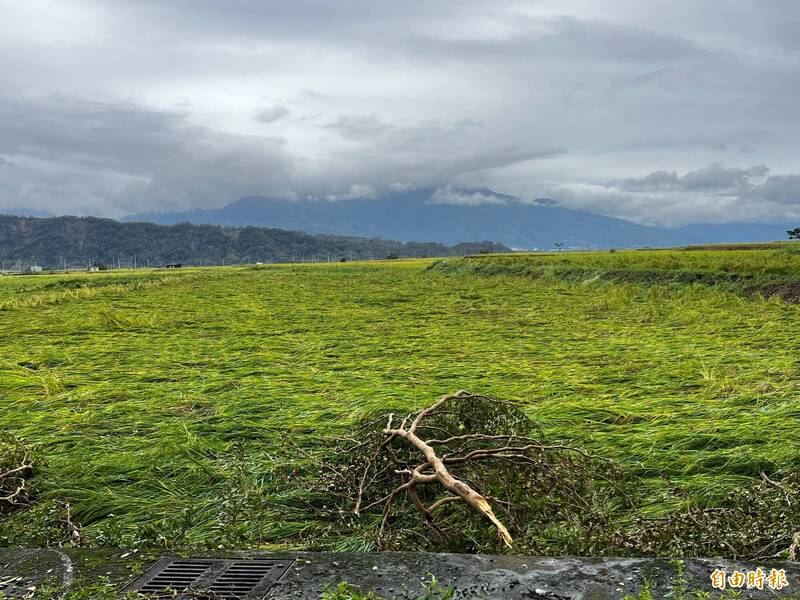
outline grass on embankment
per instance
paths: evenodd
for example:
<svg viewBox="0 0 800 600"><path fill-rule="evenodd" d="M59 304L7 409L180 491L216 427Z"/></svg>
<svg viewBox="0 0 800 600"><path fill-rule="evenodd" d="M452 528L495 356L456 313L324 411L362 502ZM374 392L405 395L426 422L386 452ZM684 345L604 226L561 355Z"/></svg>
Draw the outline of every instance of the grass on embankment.
<svg viewBox="0 0 800 600"><path fill-rule="evenodd" d="M601 282L631 283L649 285L682 285L705 284L722 290L768 297L777 296L793 302L800 302L800 245L775 243L759 245L757 250L740 250L735 246L725 251L689 248L677 250L609 251L562 253L531 253L473 256L458 260L442 260L431 263L430 270L452 274L494 276L500 275L536 278L548 278L585 284Z"/></svg>
<svg viewBox="0 0 800 600"><path fill-rule="evenodd" d="M781 250L752 252L634 252L546 255L533 268L514 256L457 261L454 269L425 270L427 262L298 266L198 271L163 285L139 285L137 277L88 294L53 296L75 290L11 290L0 286L0 429L36 446L38 505L0 524L0 543L39 544L64 537L63 506L69 502L72 518L83 525L84 544L370 548L369 536L351 527L344 515L326 510L298 475L316 469L331 441L362 416L389 409L413 410L448 392L463 388L521 402L552 439L564 440L620 462L641 477L650 501L645 510L654 515L674 507L663 476L684 485L696 502L715 504L731 489L760 475L800 466L800 446L791 443L800 424L800 307L774 298L768 300L712 285L550 277L519 277L525 269L678 270L793 278L800 270L798 256ZM491 277L472 267L480 261L511 261Z"/></svg>
<svg viewBox="0 0 800 600"><path fill-rule="evenodd" d="M665 250L639 250L549 253L525 253L469 256L462 259L445 259L436 262L451 271L470 272L486 275L498 274L513 275L555 274L573 271L619 272L626 271L634 273L671 275L677 280L683 274L701 273L720 276L737 275L747 278L763 277L768 278L800 280L800 243L781 245L775 248L768 246L759 250Z"/></svg>

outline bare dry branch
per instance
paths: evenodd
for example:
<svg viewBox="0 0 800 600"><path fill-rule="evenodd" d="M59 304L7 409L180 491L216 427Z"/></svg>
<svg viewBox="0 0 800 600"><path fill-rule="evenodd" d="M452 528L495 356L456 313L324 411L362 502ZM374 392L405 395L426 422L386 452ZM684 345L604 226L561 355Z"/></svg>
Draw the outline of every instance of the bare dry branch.
<svg viewBox="0 0 800 600"><path fill-rule="evenodd" d="M436 453L434 449L414 433L424 417L429 415L445 402L454 398L464 397L464 391L452 396L446 396L431 407L421 412L414 420L408 429L390 429L383 432L391 437L399 437L404 439L422 453L426 460L426 465L430 465L434 472L433 477L446 489L459 497L472 508L491 522L497 529L498 533L505 544L511 548L513 540L505 525L496 517L489 503L484 497L463 481L453 476L446 467L444 462ZM418 484L423 476L419 471L415 470L411 480L397 488L397 492L412 488ZM422 512L430 518L430 514L424 507Z"/></svg>
<svg viewBox="0 0 800 600"><path fill-rule="evenodd" d="M13 439L11 443L3 443L0 449L0 467L5 468L0 473L0 511L3 506L16 506L25 503L28 498L28 491L26 478L33 469L34 465L29 450Z"/></svg>

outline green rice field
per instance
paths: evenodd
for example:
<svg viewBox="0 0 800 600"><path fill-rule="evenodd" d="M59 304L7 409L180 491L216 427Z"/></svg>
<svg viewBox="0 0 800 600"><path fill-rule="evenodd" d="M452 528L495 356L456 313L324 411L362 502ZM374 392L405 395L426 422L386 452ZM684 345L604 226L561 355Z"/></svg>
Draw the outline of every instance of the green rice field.
<svg viewBox="0 0 800 600"><path fill-rule="evenodd" d="M361 522L329 504L313 484L337 438L351 434L354 423L383 412L421 409L442 395L462 389L518 402L550 438L618 462L632 477L643 515L659 518L686 506L725 507L731 492L768 477L773 482L800 469L800 308L791 295L800 280L800 255L789 245L751 249L561 253L422 260L24 276L0 278L0 434L30 448L35 461L29 505L0 514L0 545L36 545L71 542L92 546L228 547L370 549L374 522Z"/></svg>

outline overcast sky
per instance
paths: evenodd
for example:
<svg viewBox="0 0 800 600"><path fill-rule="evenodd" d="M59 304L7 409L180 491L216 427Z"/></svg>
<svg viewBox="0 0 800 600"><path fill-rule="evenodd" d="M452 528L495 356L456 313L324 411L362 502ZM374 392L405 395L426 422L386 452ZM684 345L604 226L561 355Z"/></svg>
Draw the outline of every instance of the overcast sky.
<svg viewBox="0 0 800 600"><path fill-rule="evenodd" d="M670 224L800 218L800 13L795 0L541 0L512 1L284 0L0 0L0 209L15 207L118 217L130 213L222 206L246 194L337 199L374 196L390 188L484 186L527 199L550 196L562 204L646 223Z"/></svg>

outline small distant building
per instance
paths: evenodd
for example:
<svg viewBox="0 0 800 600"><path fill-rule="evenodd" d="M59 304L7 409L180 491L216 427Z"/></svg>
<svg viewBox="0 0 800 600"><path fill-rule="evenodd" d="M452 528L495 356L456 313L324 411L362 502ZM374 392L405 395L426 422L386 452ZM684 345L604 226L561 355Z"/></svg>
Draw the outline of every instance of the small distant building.
<svg viewBox="0 0 800 600"><path fill-rule="evenodd" d="M166 269L175 269L182 268L182 263L168 263L164 265L165 270Z"/></svg>
<svg viewBox="0 0 800 600"><path fill-rule="evenodd" d="M29 274L30 273L40 273L44 270L41 266L37 265L31 265L28 269Z"/></svg>
<svg viewBox="0 0 800 600"><path fill-rule="evenodd" d="M98 272L100 271L100 267L97 265L93 265L88 268L89 272Z"/></svg>

